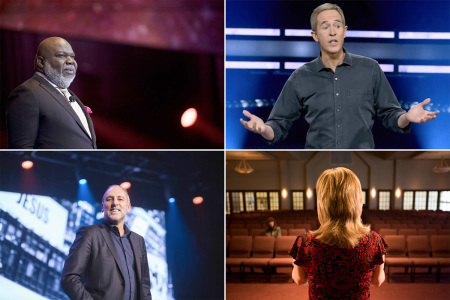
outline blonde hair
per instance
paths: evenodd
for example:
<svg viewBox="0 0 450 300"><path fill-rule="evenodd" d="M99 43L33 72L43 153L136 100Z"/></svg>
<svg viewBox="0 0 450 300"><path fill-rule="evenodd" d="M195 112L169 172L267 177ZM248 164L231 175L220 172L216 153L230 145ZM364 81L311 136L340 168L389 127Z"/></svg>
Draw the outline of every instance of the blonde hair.
<svg viewBox="0 0 450 300"><path fill-rule="evenodd" d="M335 245L344 248L353 248L358 244L361 236L370 231L370 226L362 224L361 218L363 201L362 200L362 194L360 182L356 175L351 170L340 167L326 170L319 176L316 186L318 213L320 225L319 229L311 232L315 238L328 245Z"/></svg>
<svg viewBox="0 0 450 300"><path fill-rule="evenodd" d="M344 14L342 10L339 6L335 4L326 3L321 5L314 9L313 13L311 15L310 20L312 31L317 32L317 18L318 14L326 10L335 10L340 14L342 18L343 26L345 26L345 19Z"/></svg>

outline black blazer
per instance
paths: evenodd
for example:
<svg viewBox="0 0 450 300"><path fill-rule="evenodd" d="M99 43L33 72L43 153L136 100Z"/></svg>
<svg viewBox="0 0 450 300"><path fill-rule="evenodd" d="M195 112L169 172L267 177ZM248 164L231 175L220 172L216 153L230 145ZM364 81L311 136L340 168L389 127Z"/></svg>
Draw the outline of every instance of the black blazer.
<svg viewBox="0 0 450 300"><path fill-rule="evenodd" d="M119 256L108 226L103 223L95 225L80 227L64 264L61 282L63 288L70 299L100 299L113 300L117 299L122 300L124 293L124 277ZM150 279L145 242L143 237L131 231L130 238L130 242L134 252L136 267L137 295L139 300L151 300L150 285Z"/></svg>
<svg viewBox="0 0 450 300"><path fill-rule="evenodd" d="M8 98L7 107L8 148L13 149L96 149L96 138L92 121L85 107L77 97L69 90L70 93L81 107L86 117L92 137L92 140L86 131L77 115L65 97L59 92L47 80L36 74L34 76L15 89L13 91Z"/></svg>

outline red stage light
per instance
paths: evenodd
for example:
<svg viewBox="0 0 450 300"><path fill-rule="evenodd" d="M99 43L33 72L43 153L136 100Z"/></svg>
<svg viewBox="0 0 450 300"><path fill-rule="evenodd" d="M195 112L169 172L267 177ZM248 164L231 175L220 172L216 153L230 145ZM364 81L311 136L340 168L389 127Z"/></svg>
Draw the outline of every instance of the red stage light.
<svg viewBox="0 0 450 300"><path fill-rule="evenodd" d="M181 118L181 125L184 127L189 127L191 126L196 122L197 118L197 112L195 108L190 108L184 112Z"/></svg>
<svg viewBox="0 0 450 300"><path fill-rule="evenodd" d="M197 205L202 203L203 201L203 197L197 196L199 197L195 197L193 200L193 203Z"/></svg>
<svg viewBox="0 0 450 300"><path fill-rule="evenodd" d="M24 161L22 164L22 168L27 169L31 169L33 166L33 162L31 161Z"/></svg>
<svg viewBox="0 0 450 300"><path fill-rule="evenodd" d="M121 187L127 190L131 187L131 183L129 182L124 182L120 184Z"/></svg>

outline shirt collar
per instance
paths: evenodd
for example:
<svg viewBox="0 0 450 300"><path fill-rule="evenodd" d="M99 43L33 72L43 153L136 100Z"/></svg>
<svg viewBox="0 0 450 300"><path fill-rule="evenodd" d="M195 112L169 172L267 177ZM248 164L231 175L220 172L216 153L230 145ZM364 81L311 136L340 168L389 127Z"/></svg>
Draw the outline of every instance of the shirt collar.
<svg viewBox="0 0 450 300"><path fill-rule="evenodd" d="M316 61L315 63L316 71L319 72L324 69L329 69L323 63L321 59L321 51L318 57L314 60ZM349 53L347 51L344 47L343 50L345 54L344 60L342 64L343 65L347 65L351 66L352 64L352 55Z"/></svg>
<svg viewBox="0 0 450 300"><path fill-rule="evenodd" d="M107 226L108 226L110 230L114 232L114 229L112 228L116 227L118 229L114 224L112 224L105 219L104 218L103 223ZM131 232L128 227L124 224L124 235L127 236L131 233Z"/></svg>

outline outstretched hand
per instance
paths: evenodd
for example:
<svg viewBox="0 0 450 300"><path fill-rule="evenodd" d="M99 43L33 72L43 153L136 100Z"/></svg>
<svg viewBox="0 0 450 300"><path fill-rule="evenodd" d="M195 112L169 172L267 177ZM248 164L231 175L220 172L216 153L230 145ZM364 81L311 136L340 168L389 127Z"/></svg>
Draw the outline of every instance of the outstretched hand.
<svg viewBox="0 0 450 300"><path fill-rule="evenodd" d="M409 122L418 123L425 123L436 118L436 115L440 112L438 111L431 112L426 110L425 111L424 106L430 103L430 98L427 98L427 99L420 103L412 107L407 113L407 119Z"/></svg>
<svg viewBox="0 0 450 300"><path fill-rule="evenodd" d="M244 121L241 117L240 121L243 126L247 129L251 131L260 134L264 133L265 125L262 119L257 116L252 114L246 110L243 110L243 114L250 120L246 121Z"/></svg>
<svg viewBox="0 0 450 300"><path fill-rule="evenodd" d="M248 130L261 135L265 139L270 141L274 139L274 133L273 128L265 124L263 120L257 116L252 114L246 110L243 110L243 115L250 119L248 121L244 121L241 117L240 121L243 126Z"/></svg>

